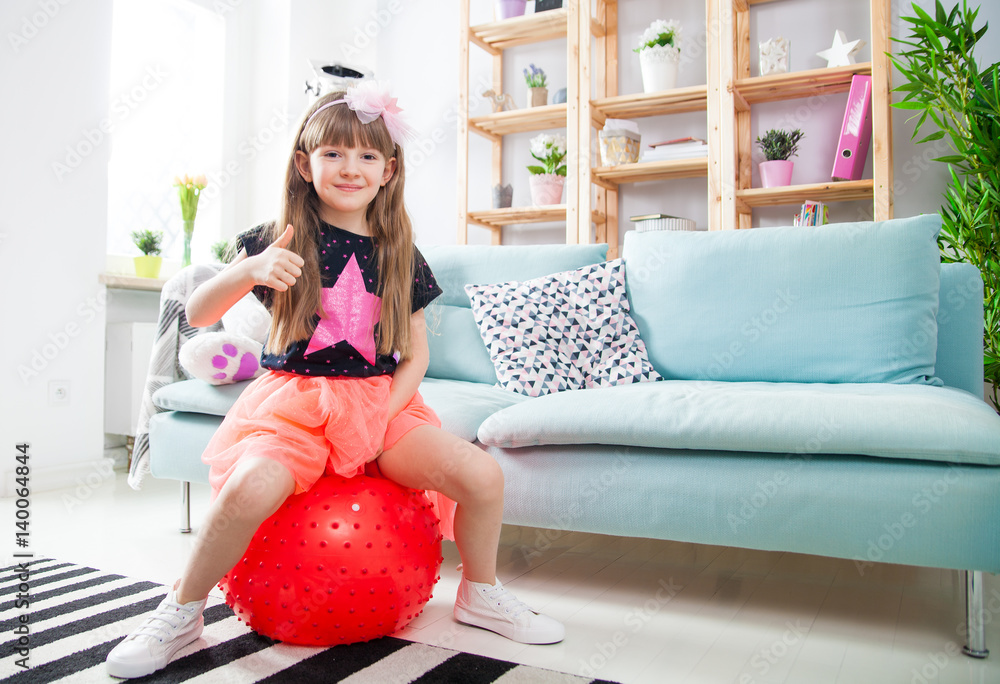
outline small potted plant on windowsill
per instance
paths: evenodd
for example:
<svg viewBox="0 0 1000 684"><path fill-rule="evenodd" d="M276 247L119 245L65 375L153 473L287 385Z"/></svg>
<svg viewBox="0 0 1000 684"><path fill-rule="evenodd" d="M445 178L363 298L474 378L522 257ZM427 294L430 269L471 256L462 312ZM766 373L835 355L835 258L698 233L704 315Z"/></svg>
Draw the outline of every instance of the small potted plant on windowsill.
<svg viewBox="0 0 1000 684"><path fill-rule="evenodd" d="M547 92L547 78L545 72L531 63L527 69L526 67L523 71L527 87L527 107L543 106L547 104L548 97Z"/></svg>
<svg viewBox="0 0 1000 684"><path fill-rule="evenodd" d="M561 202L567 169L564 163L567 151L565 135L555 135L541 134L530 140L530 155L543 165L528 165L526 169L530 171L529 184L532 202L536 206L557 204Z"/></svg>
<svg viewBox="0 0 1000 684"><path fill-rule="evenodd" d="M800 129L791 130L775 129L770 129L763 136L757 138L756 143L766 159L758 165L762 186L766 188L790 185L794 164L789 157L797 155L797 145L804 135Z"/></svg>
<svg viewBox="0 0 1000 684"><path fill-rule="evenodd" d="M135 272L138 277L158 278L162 262L160 243L163 237L163 232L144 229L131 232L131 237L136 247L142 252L143 256L134 257Z"/></svg>

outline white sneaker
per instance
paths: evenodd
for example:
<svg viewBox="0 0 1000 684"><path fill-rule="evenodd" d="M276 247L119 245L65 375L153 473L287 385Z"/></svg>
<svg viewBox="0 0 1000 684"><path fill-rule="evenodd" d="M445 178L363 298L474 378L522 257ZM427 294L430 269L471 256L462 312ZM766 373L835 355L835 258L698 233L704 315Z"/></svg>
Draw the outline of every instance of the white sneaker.
<svg viewBox="0 0 1000 684"><path fill-rule="evenodd" d="M455 619L460 622L490 630L516 642L530 644L552 644L563 640L566 632L563 624L550 617L537 613L520 601L497 581L496 585L470 582L463 577L459 587L454 613Z"/></svg>
<svg viewBox="0 0 1000 684"><path fill-rule="evenodd" d="M106 668L109 675L121 678L135 678L150 674L166 666L178 651L198 638L203 631L204 621L202 613L208 599L182 604L177 602L175 590L171 590L169 594L147 618L107 655Z"/></svg>

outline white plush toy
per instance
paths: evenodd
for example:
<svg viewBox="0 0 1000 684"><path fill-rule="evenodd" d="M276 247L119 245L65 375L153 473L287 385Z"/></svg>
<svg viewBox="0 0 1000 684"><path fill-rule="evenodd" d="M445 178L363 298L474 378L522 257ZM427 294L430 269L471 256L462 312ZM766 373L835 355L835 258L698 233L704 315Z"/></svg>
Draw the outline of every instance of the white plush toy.
<svg viewBox="0 0 1000 684"><path fill-rule="evenodd" d="M184 344L179 352L178 359L181 365L194 377L214 385L228 384L254 378L262 374L265 370L260 367L259 361L271 320L270 314L251 293L239 301L222 318L225 331L205 333L194 337Z"/></svg>

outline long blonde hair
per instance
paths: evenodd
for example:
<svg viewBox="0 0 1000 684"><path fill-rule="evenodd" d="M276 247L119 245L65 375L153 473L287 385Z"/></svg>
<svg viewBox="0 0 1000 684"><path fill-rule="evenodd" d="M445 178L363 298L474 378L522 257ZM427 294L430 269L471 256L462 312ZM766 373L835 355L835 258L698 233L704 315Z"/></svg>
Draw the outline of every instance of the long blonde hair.
<svg viewBox="0 0 1000 684"><path fill-rule="evenodd" d="M397 350L402 360L411 356L410 324L413 269L412 225L404 205L405 167L402 147L394 144L381 117L365 125L346 104L328 107L311 119L312 114L325 104L343 98L344 92L333 92L319 99L303 116L287 164L281 215L271 230L270 242L276 240L290 223L294 226L294 234L288 249L300 255L305 263L302 275L293 286L284 292L273 291L272 323L266 349L268 353L282 354L292 342L310 337L314 329L313 316L321 307L321 283L319 266L320 200L312 184L302 177L295 164L296 151L309 155L321 145L375 148L388 160L396 157L395 173L367 207L366 218L373 241L379 274L378 295L382 298L377 347L380 354L390 355Z"/></svg>

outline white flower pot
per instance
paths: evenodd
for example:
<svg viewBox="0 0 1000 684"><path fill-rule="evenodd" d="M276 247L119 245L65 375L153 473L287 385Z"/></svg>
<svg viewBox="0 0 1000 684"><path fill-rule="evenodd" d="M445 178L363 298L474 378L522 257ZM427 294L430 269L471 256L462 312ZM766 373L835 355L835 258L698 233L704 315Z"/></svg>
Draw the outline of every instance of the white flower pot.
<svg viewBox="0 0 1000 684"><path fill-rule="evenodd" d="M649 93L673 89L676 85L679 60L679 50L671 46L656 46L645 48L639 52L640 65L644 92Z"/></svg>
<svg viewBox="0 0 1000 684"><path fill-rule="evenodd" d="M532 203L538 206L560 204L562 199L565 177L555 174L534 174L529 177L529 184Z"/></svg>

